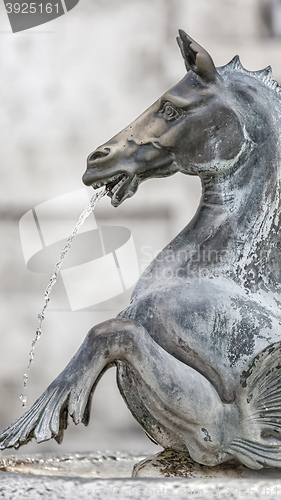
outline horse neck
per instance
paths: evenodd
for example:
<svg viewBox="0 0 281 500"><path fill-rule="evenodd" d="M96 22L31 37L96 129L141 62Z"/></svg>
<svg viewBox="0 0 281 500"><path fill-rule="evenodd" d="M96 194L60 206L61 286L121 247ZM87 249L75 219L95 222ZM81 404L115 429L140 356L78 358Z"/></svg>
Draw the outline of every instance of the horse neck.
<svg viewBox="0 0 281 500"><path fill-rule="evenodd" d="M253 145L251 150L242 155L236 168L219 175L202 175L202 197L199 209L193 221L187 227L180 236L180 240L184 239L190 249L194 248L198 255L196 266L205 268L215 274L228 275L251 291L257 291L260 287L269 290L276 290L281 283L281 264L278 250L281 244L279 231L280 221L280 159L277 153L277 145L272 142L265 147Z"/></svg>

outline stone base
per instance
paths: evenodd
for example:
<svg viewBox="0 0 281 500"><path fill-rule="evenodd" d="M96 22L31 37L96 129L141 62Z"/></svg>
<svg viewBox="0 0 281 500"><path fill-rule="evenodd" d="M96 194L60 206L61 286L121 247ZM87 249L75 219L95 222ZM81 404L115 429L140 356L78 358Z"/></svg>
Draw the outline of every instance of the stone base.
<svg viewBox="0 0 281 500"><path fill-rule="evenodd" d="M281 479L281 471L278 469L269 469L253 470L236 462L229 462L213 467L201 465L193 461L187 453L183 453L167 449L157 454L150 456L134 466L133 473L133 477L144 478L177 478L200 479L225 479L230 478L237 479L241 478L254 479Z"/></svg>

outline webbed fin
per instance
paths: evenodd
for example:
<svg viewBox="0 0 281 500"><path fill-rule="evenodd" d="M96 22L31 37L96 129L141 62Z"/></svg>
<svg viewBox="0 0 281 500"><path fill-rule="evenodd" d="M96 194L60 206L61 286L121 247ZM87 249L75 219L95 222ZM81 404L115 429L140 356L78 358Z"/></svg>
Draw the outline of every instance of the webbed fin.
<svg viewBox="0 0 281 500"><path fill-rule="evenodd" d="M244 464L251 468L274 467L281 467L281 342L277 342L264 349L254 358L242 372L238 381L236 393L236 403L240 411L241 419L240 435L238 439L234 439L228 448L232 455L239 459Z"/></svg>

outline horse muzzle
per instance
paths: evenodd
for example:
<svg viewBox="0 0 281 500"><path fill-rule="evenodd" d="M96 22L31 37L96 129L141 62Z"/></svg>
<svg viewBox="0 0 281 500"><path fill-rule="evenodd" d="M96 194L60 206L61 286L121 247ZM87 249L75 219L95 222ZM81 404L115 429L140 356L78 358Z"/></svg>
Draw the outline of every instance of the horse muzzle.
<svg viewBox="0 0 281 500"><path fill-rule="evenodd" d="M87 160L87 169L82 178L85 185L92 186L95 190L105 185L107 188L108 194L111 198L111 202L113 206L117 207L127 198L132 196L135 192L137 188L137 182L133 175L124 169L117 166L116 150L106 147L100 147L92 153L89 156Z"/></svg>

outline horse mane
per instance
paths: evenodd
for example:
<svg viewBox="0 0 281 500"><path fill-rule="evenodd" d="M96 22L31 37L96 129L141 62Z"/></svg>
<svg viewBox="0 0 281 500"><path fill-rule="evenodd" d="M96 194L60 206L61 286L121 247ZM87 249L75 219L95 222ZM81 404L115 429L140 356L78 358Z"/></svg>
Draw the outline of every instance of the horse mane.
<svg viewBox="0 0 281 500"><path fill-rule="evenodd" d="M261 81L268 87L272 90L276 92L281 97L281 85L273 78L272 74L272 70L271 66L267 66L267 67L261 70L254 71L250 71L244 68L242 64L238 55L236 55L229 63L218 69L225 70L234 70L255 78Z"/></svg>

